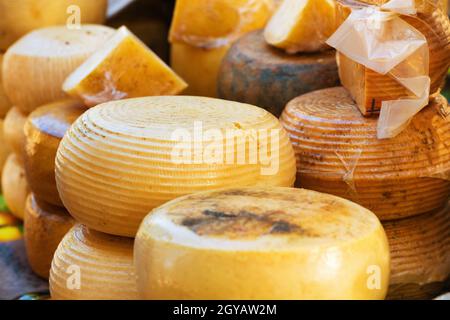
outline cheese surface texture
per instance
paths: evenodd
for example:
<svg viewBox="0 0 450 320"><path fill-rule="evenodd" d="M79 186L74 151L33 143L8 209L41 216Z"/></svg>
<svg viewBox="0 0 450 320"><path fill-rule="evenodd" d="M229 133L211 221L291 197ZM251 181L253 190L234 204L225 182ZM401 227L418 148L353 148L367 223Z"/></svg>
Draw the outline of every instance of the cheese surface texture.
<svg viewBox="0 0 450 320"><path fill-rule="evenodd" d="M133 264L133 239L112 236L91 230L84 226L77 224L63 238L56 251L52 262L50 274L50 291L52 299L57 300L137 300L137 293L136 282Z"/></svg>
<svg viewBox="0 0 450 320"><path fill-rule="evenodd" d="M65 26L52 27L36 30L23 37L8 49L4 57L3 68L3 79L5 91L12 104L26 114L31 112L38 107L68 97L62 90L62 84L67 77L72 72L92 54L113 34L114 30L106 26L94 25L83 25L81 29L69 29Z"/></svg>
<svg viewBox="0 0 450 320"><path fill-rule="evenodd" d="M360 299L383 299L387 290L389 274L389 254L387 240L383 229L376 216L366 209L343 199L302 189L264 188L235 188L195 194L174 200L156 209L144 219L137 235L134 253L138 287L141 298L150 299ZM375 290L369 289L368 270L374 266L378 269L379 288Z"/></svg>
<svg viewBox="0 0 450 320"><path fill-rule="evenodd" d="M14 107L9 110L4 120L3 133L6 147L11 151L15 153L22 161L23 158L23 151L25 139L24 132L24 127L27 117L16 107Z"/></svg>
<svg viewBox="0 0 450 320"><path fill-rule="evenodd" d="M431 211L442 207L447 203L450 187L448 172L450 165L450 150L446 142L450 137L450 124L448 117L450 110L444 97L439 96L417 115L402 133L394 138L382 140L377 139L377 119L363 117L348 92L342 87L321 90L298 97L288 104L281 117L281 122L289 133L297 158L297 184L302 187L336 195L352 200L373 211L382 220L398 219Z"/></svg>
<svg viewBox="0 0 450 320"><path fill-rule="evenodd" d="M291 54L299 52L315 52L325 50L330 47L324 42L332 35L336 28L336 19L335 4L333 0L284 0L265 28L264 35L265 39L269 44L282 49Z"/></svg>
<svg viewBox="0 0 450 320"><path fill-rule="evenodd" d="M10 148L7 145L4 136L4 120L2 119L0 119L0 182L2 175L3 167L10 152ZM1 192L1 188L0 186L0 190Z"/></svg>
<svg viewBox="0 0 450 320"><path fill-rule="evenodd" d="M4 91L2 77L3 55L4 56L1 52L0 54L0 118L4 118L11 106L11 104Z"/></svg>

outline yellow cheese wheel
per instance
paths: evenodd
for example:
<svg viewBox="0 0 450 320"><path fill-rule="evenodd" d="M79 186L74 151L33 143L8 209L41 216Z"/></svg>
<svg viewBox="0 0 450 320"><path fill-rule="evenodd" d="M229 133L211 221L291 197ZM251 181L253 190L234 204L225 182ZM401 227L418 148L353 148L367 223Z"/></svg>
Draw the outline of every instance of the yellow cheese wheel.
<svg viewBox="0 0 450 320"><path fill-rule="evenodd" d="M34 194L30 194L27 199L25 210L24 223L24 236L27 255L30 266L35 273L41 277L48 279L52 259L56 249L62 239L75 223L73 219L64 208L59 208L48 204L42 201L38 200Z"/></svg>
<svg viewBox="0 0 450 320"><path fill-rule="evenodd" d="M10 152L10 150L5 140L4 135L4 123L3 119L0 119L0 180L1 182L2 173L4 165L7 159ZM0 187L0 192L1 190L1 185Z"/></svg>
<svg viewBox="0 0 450 320"><path fill-rule="evenodd" d="M141 221L150 210L179 196L200 191L230 186L251 186L255 185L292 186L295 179L295 156L287 134L275 117L263 109L250 105L210 98L173 96L169 97L151 97L118 101L103 104L89 110L75 122L61 142L56 159L56 181L62 201L71 214L82 223L98 231L125 236L134 236Z"/></svg>
<svg viewBox="0 0 450 320"><path fill-rule="evenodd" d="M12 104L20 108L22 112L28 114L38 107L43 105L67 97L61 88L65 79L113 34L114 30L108 27L97 25L83 25L81 29L69 29L65 26L50 27L34 31L23 37L8 49L4 57L3 68L3 78L5 91Z"/></svg>
<svg viewBox="0 0 450 320"><path fill-rule="evenodd" d="M450 149L447 144L450 138L450 124L448 117L450 110L444 97L439 96L426 108L419 113L402 133L394 138L381 140L377 139L377 118L364 118L347 91L342 86L318 91L298 97L288 104L281 117L281 122L289 133L297 158L297 184L302 187L336 195L352 200L373 211L382 220L396 219L419 214L443 207L447 202L450 192L450 183L448 174L450 167Z"/></svg>
<svg viewBox="0 0 450 320"><path fill-rule="evenodd" d="M63 206L56 187L55 174L55 160L56 154L59 144L65 133L71 125L86 109L83 104L76 100L65 100L40 107L30 114L25 124L24 131L25 135L24 164L27 180L31 190L37 198L50 204L58 206Z"/></svg>
<svg viewBox="0 0 450 320"><path fill-rule="evenodd" d="M2 176L2 189L4 198L6 203L12 214L18 218L23 219L25 209L26 199L30 191L26 180L23 165L15 154L10 154L4 166Z"/></svg>
<svg viewBox="0 0 450 320"><path fill-rule="evenodd" d="M103 23L105 19L107 4L107 0L12 0L0 0L0 36L0 50L4 51L14 42L22 36L35 29L53 25L63 25L67 23L71 24L75 22L88 23ZM73 5L78 7L74 11Z"/></svg>
<svg viewBox="0 0 450 320"><path fill-rule="evenodd" d="M6 116L4 121L3 132L5 143L7 147L13 152L22 160L23 158L23 152L25 140L24 130L24 126L27 118L17 107L12 107L9 111Z"/></svg>
<svg viewBox="0 0 450 320"><path fill-rule="evenodd" d="M141 298L152 299L307 299L383 299L387 291L390 259L387 239L381 224L373 213L362 207L344 199L303 189L263 187L259 188L234 188L191 195L174 200L154 210L144 220L136 237L134 255L138 287Z"/></svg>
<svg viewBox="0 0 450 320"><path fill-rule="evenodd" d="M3 58L4 54L0 53L0 118L4 118L11 106L11 104L5 93L3 86L2 75Z"/></svg>
<svg viewBox="0 0 450 320"><path fill-rule="evenodd" d="M134 300L138 298L133 261L133 239L117 237L93 231L82 225L76 225L67 233L59 245L54 255L50 273L50 289L52 300Z"/></svg>
<svg viewBox="0 0 450 320"><path fill-rule="evenodd" d="M389 241L391 253L391 269L390 286L388 294L388 299L432 299L442 292L446 281L450 276L450 206L436 211L414 217L398 220L383 223Z"/></svg>

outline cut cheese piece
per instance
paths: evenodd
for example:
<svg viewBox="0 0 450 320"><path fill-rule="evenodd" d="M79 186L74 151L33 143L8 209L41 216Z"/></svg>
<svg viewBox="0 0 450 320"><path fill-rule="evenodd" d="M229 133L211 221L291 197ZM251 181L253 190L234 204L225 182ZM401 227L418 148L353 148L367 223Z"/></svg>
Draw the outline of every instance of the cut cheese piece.
<svg viewBox="0 0 450 320"><path fill-rule="evenodd" d="M65 79L112 35L114 30L105 26L95 25L83 25L81 29L69 29L65 26L53 27L37 30L26 35L8 49L4 57L3 76L5 91L11 102L27 114L40 106L65 98L66 96L61 87Z"/></svg>
<svg viewBox="0 0 450 320"><path fill-rule="evenodd" d="M30 191L26 180L23 166L19 159L15 154L10 154L4 166L2 176L2 190L5 201L12 214L18 218L23 219L25 210L26 199Z"/></svg>
<svg viewBox="0 0 450 320"><path fill-rule="evenodd" d="M325 42L333 33L336 29L336 19L335 4L333 0L284 0L284 1L268 23L265 29L264 34L265 39L269 44L282 49L291 54L299 52L315 52L329 49L329 47Z"/></svg>
<svg viewBox="0 0 450 320"><path fill-rule="evenodd" d="M0 51L4 51L18 39L22 36L29 32L39 28L55 25L60 25L78 23L103 23L105 19L107 4L107 0L29 0L0 0Z"/></svg>
<svg viewBox="0 0 450 320"><path fill-rule="evenodd" d="M75 222L65 209L56 207L39 200L31 193L27 199L25 210L24 223L24 233L25 245L29 264L32 270L41 277L48 279L52 260L55 250L65 235L73 226Z"/></svg>
<svg viewBox="0 0 450 320"><path fill-rule="evenodd" d="M287 102L300 95L315 90L339 85L339 79L334 51L330 50L322 53L289 55L266 44L261 31L255 31L239 39L232 47L223 61L219 75L218 88L218 96L223 99L248 103L262 107L279 117Z"/></svg>
<svg viewBox="0 0 450 320"><path fill-rule="evenodd" d="M3 132L5 143L7 148L16 154L16 155L22 162L25 141L24 128L27 118L17 107L12 107L6 116L4 121Z"/></svg>
<svg viewBox="0 0 450 320"><path fill-rule="evenodd" d="M106 103L89 110L74 123L61 142L56 159L56 180L60 196L65 206L77 220L93 229L111 234L134 237L142 220L150 210L176 197L200 191L223 187L264 185L273 186L292 186L295 179L295 157L289 138L277 119L265 110L250 105L209 98L169 96L131 99Z"/></svg>
<svg viewBox="0 0 450 320"><path fill-rule="evenodd" d="M450 274L450 207L415 217L392 221L383 223L389 241L391 253L391 269L390 286L388 294L388 299L431 299L441 293Z"/></svg>
<svg viewBox="0 0 450 320"><path fill-rule="evenodd" d="M417 115L402 133L394 138L382 140L377 139L377 118L364 118L348 93L344 88L338 87L314 92L298 97L288 104L281 117L281 122L289 133L297 158L297 180L299 186L340 196L352 200L373 211L382 220L396 219L428 212L442 207L447 203L450 190L450 150L448 143L450 136L450 110L444 97L439 96Z"/></svg>
<svg viewBox="0 0 450 320"><path fill-rule="evenodd" d="M178 94L186 88L186 83L178 76L155 54L147 47L125 27L121 27L111 39L68 77L63 86L63 90L72 96L81 98L87 105L91 106L105 102L127 98Z"/></svg>
<svg viewBox="0 0 450 320"><path fill-rule="evenodd" d="M361 111L365 115L378 114L381 108L382 101L395 100L402 98L415 97L409 91L388 75L379 74L352 60L340 53L338 57L339 73L342 85L349 90L353 98L357 103ZM429 73L431 80L431 93L436 94L443 87L448 68L450 65L450 22L446 14L439 10L435 10L434 12L426 14L419 13L417 18L413 16L402 16L403 19L423 34L427 39L430 53L429 58ZM349 15L349 9L345 8L338 4L337 14L338 16L337 20L341 22Z"/></svg>
<svg viewBox="0 0 450 320"><path fill-rule="evenodd" d="M56 187L55 174L55 160L56 154L59 144L65 133L71 125L86 109L83 104L76 100L65 100L40 107L30 114L24 128L25 136L24 161L26 176L31 190L38 199L57 206L63 206Z"/></svg>
<svg viewBox="0 0 450 320"><path fill-rule="evenodd" d="M50 274L50 290L52 299L57 300L134 300L138 298L133 262L133 239L118 237L97 232L80 225L76 225L66 234L56 250L52 263Z"/></svg>
<svg viewBox="0 0 450 320"><path fill-rule="evenodd" d="M1 182L2 173L4 165L7 159L10 152L10 148L8 146L4 137L4 120L0 118L0 180ZM1 185L0 187L0 194L1 192Z"/></svg>
<svg viewBox="0 0 450 320"><path fill-rule="evenodd" d="M136 237L134 254L138 287L142 299L210 299L214 300L281 299L383 299L387 291L390 261L388 243L382 226L374 214L362 207L340 198L303 189L267 188L237 188L190 195L170 202L154 210L145 218ZM374 269L377 274L377 288L373 287L369 278Z"/></svg>
<svg viewBox="0 0 450 320"><path fill-rule="evenodd" d="M11 104L8 98L7 97L3 87L2 75L3 71L2 72L3 60L3 55L4 54L0 53L0 119L4 118L9 110L11 106Z"/></svg>

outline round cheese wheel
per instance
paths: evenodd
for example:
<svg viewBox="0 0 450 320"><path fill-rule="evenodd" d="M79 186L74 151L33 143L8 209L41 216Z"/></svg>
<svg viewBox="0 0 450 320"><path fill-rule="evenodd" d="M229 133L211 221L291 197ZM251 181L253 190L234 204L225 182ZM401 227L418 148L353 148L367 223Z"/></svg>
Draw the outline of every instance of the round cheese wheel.
<svg viewBox="0 0 450 320"><path fill-rule="evenodd" d="M67 23L71 24L76 22L85 23L103 23L105 19L107 4L107 0L13 0L0 0L0 33L2 36L0 39L0 50L4 51L14 42L22 36L35 29L53 25L62 25ZM72 7L77 6L77 8Z"/></svg>
<svg viewBox="0 0 450 320"><path fill-rule="evenodd" d="M4 165L7 159L10 152L10 151L9 147L8 147L4 137L4 123L3 119L0 119L0 180L1 182L2 173ZM0 186L0 190L1 192L1 188Z"/></svg>
<svg viewBox="0 0 450 320"><path fill-rule="evenodd" d="M25 245L29 264L34 272L41 277L48 279L51 263L55 250L64 236L71 228L75 224L74 220L65 209L50 205L42 201L38 200L34 194L30 194L27 199L24 220L24 233Z"/></svg>
<svg viewBox="0 0 450 320"><path fill-rule="evenodd" d="M253 104L264 108L277 116L279 116L287 103L294 98L305 93L324 88L333 87L339 84L339 79L335 55L335 51L331 50L325 52L306 54L289 55L283 51L270 46L265 41L261 31L257 31L244 36L234 44L223 61L219 75L218 86L218 93L220 98Z"/></svg>
<svg viewBox="0 0 450 320"><path fill-rule="evenodd" d="M25 137L25 144L24 161L26 176L28 182L31 190L37 198L50 204L58 206L63 206L56 187L55 174L55 160L57 149L62 138L71 125L86 109L79 101L73 100L64 100L41 107L37 109L29 115L24 127Z"/></svg>
<svg viewBox="0 0 450 320"><path fill-rule="evenodd" d="M4 57L3 70L4 89L12 104L20 108L22 112L28 114L38 107L43 105L67 97L61 88L65 79L82 63L102 45L115 31L111 28L98 25L84 25L79 29L70 29L65 26L50 27L34 31L23 37L8 49Z"/></svg>
<svg viewBox="0 0 450 320"><path fill-rule="evenodd" d="M93 229L111 234L134 237L140 223L147 213L154 208L181 195L223 187L264 185L273 186L292 186L295 179L295 157L289 138L277 119L265 110L250 105L216 99L197 97L166 96L131 99L106 103L88 110L76 121L61 142L56 159L56 180L60 196L65 206L77 220Z"/></svg>
<svg viewBox="0 0 450 320"><path fill-rule="evenodd" d="M136 238L134 255L139 293L143 299L210 299L215 300L270 299L383 299L387 291L389 275L389 251L387 239L381 224L375 215L368 210L349 201L337 197L303 189L262 187L227 189L191 195L174 200L156 209L144 219Z"/></svg>
<svg viewBox="0 0 450 320"><path fill-rule="evenodd" d="M6 146L20 158L18 159L23 159L23 155L25 139L24 130L24 126L27 119L27 116L20 111L17 107L14 107L9 110L4 120L3 133Z"/></svg>
<svg viewBox="0 0 450 320"><path fill-rule="evenodd" d="M50 273L50 289L52 300L134 300L138 298L133 262L133 239L112 236L94 231L82 225L76 225L67 233L59 245L54 255Z"/></svg>
<svg viewBox="0 0 450 320"><path fill-rule="evenodd" d="M383 223L389 241L391 253L391 270L390 285L388 295L388 299L430 299L436 297L445 288L445 282L450 276L450 206L436 211L413 217Z"/></svg>
<svg viewBox="0 0 450 320"><path fill-rule="evenodd" d="M11 103L7 97L3 87L2 74L3 56L4 56L1 52L0 55L0 118L4 118L11 107Z"/></svg>
<svg viewBox="0 0 450 320"><path fill-rule="evenodd" d="M336 195L352 200L373 211L382 220L396 219L428 212L446 205L450 192L450 184L448 173L450 166L450 149L447 144L450 138L450 123L446 117L450 112L446 99L440 96L435 99L413 119L409 126L399 135L391 139L377 140L377 118L364 118L345 88L337 87L318 91L301 96L293 100L288 104L281 117L281 122L289 133L297 158L297 185L302 187Z"/></svg>
<svg viewBox="0 0 450 320"><path fill-rule="evenodd" d="M4 166L2 176L2 189L4 198L12 214L21 219L23 219L24 215L26 200L29 193L29 188L26 180L23 166L19 159L15 154L10 154Z"/></svg>

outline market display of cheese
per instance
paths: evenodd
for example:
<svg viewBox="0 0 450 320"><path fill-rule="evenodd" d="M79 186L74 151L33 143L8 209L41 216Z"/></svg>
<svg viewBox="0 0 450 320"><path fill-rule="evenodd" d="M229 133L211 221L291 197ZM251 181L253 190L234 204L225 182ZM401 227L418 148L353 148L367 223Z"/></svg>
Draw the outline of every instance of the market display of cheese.
<svg viewBox="0 0 450 320"><path fill-rule="evenodd" d="M382 225L373 213L362 207L344 199L303 189L263 187L259 188L234 188L191 195L174 200L154 210L144 220L136 236L134 257L140 298L149 299L220 299L294 299L383 299L387 292L390 261L388 243Z"/></svg>
<svg viewBox="0 0 450 320"><path fill-rule="evenodd" d="M3 134L6 147L11 151L15 153L20 159L23 159L23 151L25 139L24 132L24 127L27 117L16 107L12 107L9 111L4 120L3 130Z"/></svg>
<svg viewBox="0 0 450 320"><path fill-rule="evenodd" d="M189 84L185 94L193 95L215 97L217 96L217 80L221 62L233 42L244 34L264 27L271 15L275 4L272 0L177 0L169 38L172 45L171 52L171 67Z"/></svg>
<svg viewBox="0 0 450 320"><path fill-rule="evenodd" d="M445 282L450 276L450 207L433 212L414 217L398 220L383 223L389 241L391 254L391 273L388 299L432 299L441 293L445 286Z"/></svg>
<svg viewBox="0 0 450 320"><path fill-rule="evenodd" d="M111 28L99 25L84 25L79 29L70 29L65 26L50 27L34 31L23 37L8 49L4 57L3 66L3 82L5 91L12 104L27 114L31 112L39 106L65 98L66 94L62 90L62 85L67 76L71 73L104 43L115 32Z"/></svg>
<svg viewBox="0 0 450 320"><path fill-rule="evenodd" d="M137 97L167 95L176 95L186 88L186 83L171 70L167 65L140 40L130 32L124 25L102 47L71 74L63 84L63 90L73 96L81 98L86 104L91 106L110 101Z"/></svg>
<svg viewBox="0 0 450 320"><path fill-rule="evenodd" d="M289 53L306 52L315 52L329 49L329 47L325 42L333 33L336 29L336 23L335 18L336 16L334 0L284 0L265 28L264 35L265 39L269 44L282 49Z"/></svg>
<svg viewBox="0 0 450 320"><path fill-rule="evenodd" d="M67 233L59 245L54 255L50 273L50 292L53 300L134 300L138 298L133 261L133 240L101 233L78 224Z"/></svg>
<svg viewBox="0 0 450 320"><path fill-rule="evenodd" d="M381 140L377 139L377 118L364 118L347 91L341 87L321 90L298 97L288 104L281 117L281 122L289 134L297 157L297 186L337 195L354 201L373 211L382 220L396 219L428 212L442 207L447 203L450 192L450 180L448 174L450 167L450 149L447 142L450 137L450 124L448 117L450 110L444 97L439 96L417 115L403 132L394 138Z"/></svg>
<svg viewBox="0 0 450 320"><path fill-rule="evenodd" d="M0 182L2 175L3 167L7 159L10 152L10 150L4 138L4 123L3 119L0 119ZM1 190L1 185L0 187L0 192Z"/></svg>
<svg viewBox="0 0 450 320"><path fill-rule="evenodd" d="M27 33L36 29L53 25L58 25L82 23L103 23L105 19L107 4L107 0L12 0L0 0L0 51L4 51L18 39Z"/></svg>
<svg viewBox="0 0 450 320"><path fill-rule="evenodd" d="M273 186L292 186L295 179L295 157L289 138L277 119L266 111L255 106L211 98L167 96L132 99L106 103L89 110L77 120L62 140L56 158L56 179L59 192L64 205L77 220L95 230L122 236L134 236L142 220L149 211L165 202L186 194L223 187L264 185Z"/></svg>
<svg viewBox="0 0 450 320"><path fill-rule="evenodd" d="M252 104L262 107L275 115L279 116L287 103L294 98L305 93L320 89L339 85L339 79L334 50L318 53L290 55L266 44L261 31L255 31L239 39L232 47L224 59L220 70L218 84L218 94L220 98Z"/></svg>
<svg viewBox="0 0 450 320"><path fill-rule="evenodd" d="M41 277L48 279L52 259L56 249L62 239L75 223L75 222L65 209L50 205L42 201L38 200L34 194L30 194L27 199L26 203L24 219L24 237L28 260L33 271Z"/></svg>
<svg viewBox="0 0 450 320"><path fill-rule="evenodd" d="M24 160L24 164L27 180L31 190L37 198L50 204L58 206L63 206L56 187L55 174L55 160L56 154L59 144L65 133L71 125L86 109L83 104L76 100L63 100L39 108L30 114L26 122L24 129L25 137Z"/></svg>
<svg viewBox="0 0 450 320"><path fill-rule="evenodd" d="M23 166L19 159L15 154L11 154L6 161L3 169L1 185L2 183L2 190L5 201L9 209L13 215L21 219L24 218L26 199L30 191L25 176Z"/></svg>
<svg viewBox="0 0 450 320"><path fill-rule="evenodd" d="M4 54L0 53L0 117L1 119L5 117L7 113L11 106L11 104L4 91L3 86L2 75L3 55Z"/></svg>

